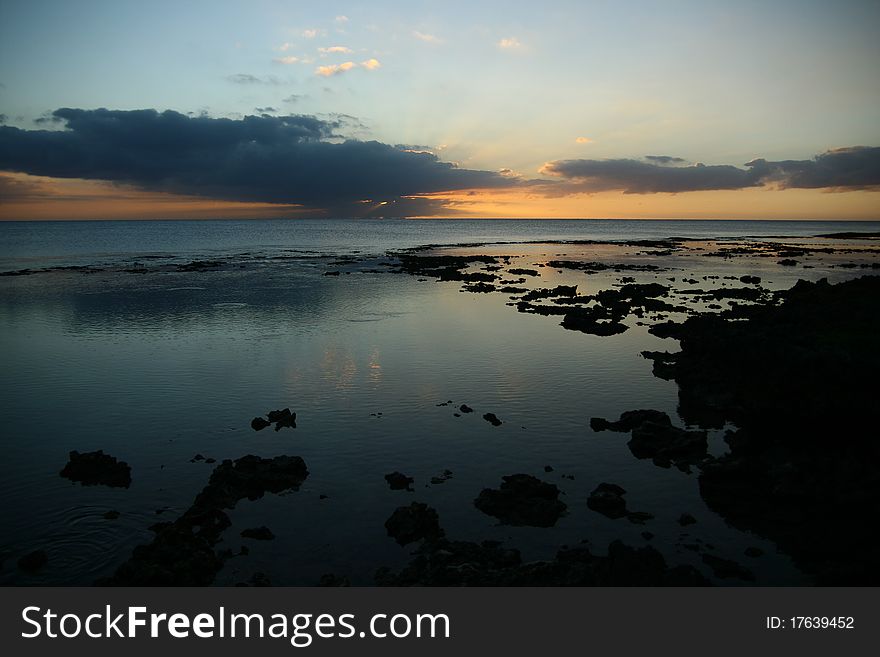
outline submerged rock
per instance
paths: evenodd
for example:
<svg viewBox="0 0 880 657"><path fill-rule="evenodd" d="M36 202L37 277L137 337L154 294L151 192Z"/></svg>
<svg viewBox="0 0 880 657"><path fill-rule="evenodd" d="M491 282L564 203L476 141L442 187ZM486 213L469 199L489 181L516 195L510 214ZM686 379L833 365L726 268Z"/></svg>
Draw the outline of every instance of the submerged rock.
<svg viewBox="0 0 880 657"><path fill-rule="evenodd" d="M627 492L623 488L615 484L605 483L601 483L591 492L586 505L591 509L609 518L614 519L621 518L627 515L626 503L622 496Z"/></svg>
<svg viewBox="0 0 880 657"><path fill-rule="evenodd" d="M393 538L401 545L406 545L412 542L423 539L435 540L442 536L443 532L439 524L439 517L436 511L423 503L414 502L407 506L398 507L392 514L385 523L388 536Z"/></svg>
<svg viewBox="0 0 880 657"><path fill-rule="evenodd" d="M474 412L474 409L465 404L463 404L459 407L459 411L462 413L470 413Z"/></svg>
<svg viewBox="0 0 880 657"><path fill-rule="evenodd" d="M271 540L275 538L275 536L268 527L264 526L253 528L248 528L241 531L240 536L244 538L250 538L256 540Z"/></svg>
<svg viewBox="0 0 880 657"><path fill-rule="evenodd" d="M101 450L93 452L83 453L74 450L69 453L69 461L60 472L60 476L67 478L75 482L79 482L83 485L102 485L127 488L131 485L131 468L126 462L120 461L115 457L106 454Z"/></svg>
<svg viewBox="0 0 880 657"><path fill-rule="evenodd" d="M528 474L516 474L502 477L503 481L499 489L483 489L473 504L483 512L500 520L502 524L521 526L552 527L566 511L566 504L558 499L560 491L556 485L544 482Z"/></svg>
<svg viewBox="0 0 880 657"><path fill-rule="evenodd" d="M286 409L270 411L267 415L268 420L275 423L275 431L278 431L282 428L296 428L296 413L291 412L289 408L284 408Z"/></svg>

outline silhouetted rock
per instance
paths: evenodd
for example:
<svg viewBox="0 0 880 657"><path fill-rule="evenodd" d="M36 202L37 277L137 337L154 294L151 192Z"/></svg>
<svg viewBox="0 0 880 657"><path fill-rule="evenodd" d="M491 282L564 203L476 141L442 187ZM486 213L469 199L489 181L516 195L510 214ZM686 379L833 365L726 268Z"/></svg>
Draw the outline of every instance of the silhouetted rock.
<svg viewBox="0 0 880 657"><path fill-rule="evenodd" d="M261 417L256 417L251 421L251 426L255 431L259 431L271 425L272 423Z"/></svg>
<svg viewBox="0 0 880 657"><path fill-rule="evenodd" d="M275 424L275 430L278 431L282 428L296 428L296 413L291 412L289 408L284 408L286 409L270 411L267 415L268 421Z"/></svg>
<svg viewBox="0 0 880 657"><path fill-rule="evenodd" d="M131 468L126 462L118 461L116 457L104 454L102 450L86 453L80 453L74 450L69 453L70 460L60 472L60 476L67 478L75 482L79 482L83 485L106 485L112 487L119 487L128 488L131 483Z"/></svg>
<svg viewBox="0 0 880 657"><path fill-rule="evenodd" d="M684 527L693 524L697 522L695 518L691 514L687 513L682 513L678 520L678 524Z"/></svg>
<svg viewBox="0 0 880 657"><path fill-rule="evenodd" d="M501 425L502 421L493 413L485 413L482 418L491 424L496 427Z"/></svg>
<svg viewBox="0 0 880 657"><path fill-rule="evenodd" d="M439 523L439 518L437 512L423 503L414 502L407 506L402 506L397 508L385 523L388 536L394 538L401 546L422 539L428 539L432 540L440 538L443 533Z"/></svg>
<svg viewBox="0 0 880 657"><path fill-rule="evenodd" d="M751 558L756 558L762 556L765 552L761 549L753 546L745 549L744 554Z"/></svg>
<svg viewBox="0 0 880 657"><path fill-rule="evenodd" d="M757 276L744 275L739 278L740 282L747 284L761 284L761 278Z"/></svg>
<svg viewBox="0 0 880 657"><path fill-rule="evenodd" d="M249 538L257 540L273 540L275 537L271 530L265 526L260 526L260 527L244 529L240 534L242 538Z"/></svg>
<svg viewBox="0 0 880 657"><path fill-rule="evenodd" d="M36 550L21 557L17 563L19 569L29 573L33 573L45 566L48 562L48 554L43 550Z"/></svg>
<svg viewBox="0 0 880 657"><path fill-rule="evenodd" d="M397 471L385 475L384 477L392 490L404 490L412 491L412 484L414 483L414 479L405 475Z"/></svg>
<svg viewBox="0 0 880 657"><path fill-rule="evenodd" d="M547 483L527 474L515 474L502 477L503 481L499 489L483 489L474 502L477 508L488 515L498 518L502 524L522 526L552 527L566 510L566 505L558 499L559 493L557 486Z"/></svg>
<svg viewBox="0 0 880 657"><path fill-rule="evenodd" d="M566 311L561 326L569 330L575 330L598 336L613 336L624 332L629 328L616 319L608 319L607 313L596 308L573 308Z"/></svg>
<svg viewBox="0 0 880 657"><path fill-rule="evenodd" d="M150 528L156 535L152 543L135 547L130 559L121 565L113 576L97 581L100 585L123 586L206 586L211 584L224 562L224 555L217 554L213 548L231 522L224 510L232 509L240 499L257 500L267 492L278 493L289 490L297 490L309 474L304 462L300 457L280 456L271 459L248 455L234 461L225 460L214 469L207 485L196 497L192 505L176 521L157 523Z"/></svg>
<svg viewBox="0 0 880 657"><path fill-rule="evenodd" d="M459 408L460 412L463 413L471 413L475 411L472 408L465 404L462 404Z"/></svg>
<svg viewBox="0 0 880 657"><path fill-rule="evenodd" d="M711 568L715 576L723 579L734 578L750 581L754 581L755 577L753 573L734 561L721 558L714 555L704 553L701 557L703 562Z"/></svg>

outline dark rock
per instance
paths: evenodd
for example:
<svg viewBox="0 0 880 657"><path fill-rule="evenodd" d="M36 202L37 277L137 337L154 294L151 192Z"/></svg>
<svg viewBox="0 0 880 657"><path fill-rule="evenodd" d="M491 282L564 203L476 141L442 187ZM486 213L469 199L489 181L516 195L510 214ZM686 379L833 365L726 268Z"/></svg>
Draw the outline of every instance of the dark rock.
<svg viewBox="0 0 880 657"><path fill-rule="evenodd" d="M205 461L205 457L202 454L198 453L189 461L191 462Z"/></svg>
<svg viewBox="0 0 880 657"><path fill-rule="evenodd" d="M516 474L502 477L503 482L499 489L483 489L474 502L475 506L484 513L499 519L502 524L521 526L549 527L555 525L558 519L565 513L566 505L558 499L559 493L557 486L547 483L527 474Z"/></svg>
<svg viewBox="0 0 880 657"><path fill-rule="evenodd" d="M591 493L587 501L587 506L591 509L611 519L617 519L627 516L626 502L622 496L627 492L623 488L615 484L605 483L600 483Z"/></svg>
<svg viewBox="0 0 880 657"><path fill-rule="evenodd" d="M539 277L540 273L536 270L524 268L513 268L508 270L509 274L517 276L526 276Z"/></svg>
<svg viewBox="0 0 880 657"><path fill-rule="evenodd" d="M691 514L687 513L682 513L678 520L678 524L684 527L693 524L697 522L695 518Z"/></svg>
<svg viewBox="0 0 880 657"><path fill-rule="evenodd" d="M744 552L745 555L751 558L756 558L761 556L765 553L762 549L755 547L747 547Z"/></svg>
<svg viewBox="0 0 880 657"><path fill-rule="evenodd" d="M256 417L251 421L251 426L255 431L259 431L271 425L271 422L268 421L261 417Z"/></svg>
<svg viewBox="0 0 880 657"><path fill-rule="evenodd" d="M25 555L20 558L17 563L19 569L29 573L33 573L45 566L48 562L48 554L43 550L36 550Z"/></svg>
<svg viewBox="0 0 880 657"><path fill-rule="evenodd" d="M463 413L471 413L475 411L472 408L465 404L462 404L459 408L460 412Z"/></svg>
<svg viewBox="0 0 880 657"><path fill-rule="evenodd" d="M648 421L661 426L671 426L671 421L668 415L663 412L651 409L641 409L623 412L618 420L613 423L601 418L592 418L590 424L594 431L598 431L609 430L621 432L628 432Z"/></svg>
<svg viewBox="0 0 880 657"><path fill-rule="evenodd" d="M445 469L440 475L431 477L431 484L434 485L441 484L448 480L452 478L453 474L451 470Z"/></svg>
<svg viewBox="0 0 880 657"><path fill-rule="evenodd" d="M260 527L244 529L240 534L243 538L250 538L256 540L271 540L275 538L275 536L267 526L260 526Z"/></svg>
<svg viewBox="0 0 880 657"><path fill-rule="evenodd" d="M103 585L120 586L206 586L211 584L225 560L213 550L231 521L224 510L233 509L240 499L257 500L267 492L276 493L298 489L309 473L301 457L279 456L270 459L247 455L234 461L226 460L214 468L207 485L196 497L191 507L173 522L158 523L150 528L157 534L152 542L135 548L130 559L119 567L114 575L96 583Z"/></svg>
<svg viewBox="0 0 880 657"><path fill-rule="evenodd" d="M292 413L289 408L284 408L286 409L270 411L267 415L269 422L274 422L276 432L285 427L292 428L296 428L296 413Z"/></svg>
<svg viewBox="0 0 880 657"><path fill-rule="evenodd" d="M664 422L656 422L648 420L632 429L632 438L628 443L628 447L636 458L648 458L685 463L696 463L707 457L708 442L706 431L690 431L668 425Z"/></svg>
<svg viewBox="0 0 880 657"><path fill-rule="evenodd" d="M74 450L69 453L70 460L60 472L60 476L67 478L75 482L79 482L83 485L108 485L106 486L128 488L131 483L131 467L125 462L119 461L114 457L104 454L102 450L82 454Z"/></svg>
<svg viewBox="0 0 880 657"><path fill-rule="evenodd" d="M385 475L385 479L392 490L404 490L412 491L412 484L414 483L414 479L405 475L405 474L396 471Z"/></svg>
<svg viewBox="0 0 880 657"><path fill-rule="evenodd" d="M754 581L755 577L753 573L746 569L736 562L718 557L714 555L704 553L701 557L704 563L708 565L716 576L722 579L733 578L749 581Z"/></svg>
<svg viewBox="0 0 880 657"><path fill-rule="evenodd" d="M544 468L544 472L547 473L553 472L553 467L549 465L545 465Z"/></svg>
<svg viewBox="0 0 880 657"><path fill-rule="evenodd" d="M776 263L782 266L795 266L799 263L796 260L792 259L783 259L779 261Z"/></svg>
<svg viewBox="0 0 880 657"><path fill-rule="evenodd" d="M649 541L653 539L654 538L654 534L653 533L648 531L645 531L641 533L641 535L644 539Z"/></svg>
<svg viewBox="0 0 880 657"><path fill-rule="evenodd" d="M407 506L402 506L397 508L385 523L388 536L393 538L402 546L421 539L436 540L442 536L443 532L439 524L439 517L436 511L423 503L414 502Z"/></svg>
<svg viewBox="0 0 880 657"><path fill-rule="evenodd" d="M614 319L607 319L607 313L593 308L575 308L567 310L560 326L569 330L575 330L594 335L605 337L624 333L629 327Z"/></svg>
<svg viewBox="0 0 880 657"><path fill-rule="evenodd" d="M321 576L319 582L319 586L324 587L350 587L351 584L348 578L343 576L339 576L329 573Z"/></svg>
<svg viewBox="0 0 880 657"><path fill-rule="evenodd" d="M482 418L491 424L496 427L501 425L502 421L493 413L485 413Z"/></svg>
<svg viewBox="0 0 880 657"><path fill-rule="evenodd" d="M761 278L757 276L744 275L739 278L740 282L747 284L761 284Z"/></svg>
<svg viewBox="0 0 880 657"><path fill-rule="evenodd" d="M637 511L635 512L629 512L627 515L628 520L634 524L644 524L649 520L654 519L654 515L646 512L641 512Z"/></svg>
<svg viewBox="0 0 880 657"><path fill-rule="evenodd" d="M423 545L418 551L416 558L398 574L382 568L376 575L377 584L385 586L656 586L705 586L710 583L698 572L690 566L668 567L661 554L651 547L634 549L616 541L609 546L607 556L594 555L585 547L561 549L553 560L523 563L518 550L503 548L499 543L491 541L476 543L443 539Z"/></svg>

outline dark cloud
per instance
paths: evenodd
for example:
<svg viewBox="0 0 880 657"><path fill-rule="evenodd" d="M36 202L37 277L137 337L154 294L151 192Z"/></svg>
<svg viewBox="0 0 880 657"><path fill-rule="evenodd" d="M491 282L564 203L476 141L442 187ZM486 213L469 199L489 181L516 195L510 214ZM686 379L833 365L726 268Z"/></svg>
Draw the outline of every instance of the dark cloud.
<svg viewBox="0 0 880 657"><path fill-rule="evenodd" d="M880 147L855 146L828 151L808 160L769 161L764 159L753 160L742 168L731 165L682 165L684 159L667 156L646 156L645 160L624 159L591 160L585 159L549 161L543 168L543 172L566 180L564 192L593 192L621 190L625 193L642 194L663 192L670 193L715 190L732 190L752 187L773 186L783 189L794 188L823 188L839 190L880 189Z"/></svg>
<svg viewBox="0 0 880 657"><path fill-rule="evenodd" d="M282 99L282 102L289 103L295 103L307 97L301 94L292 94Z"/></svg>
<svg viewBox="0 0 880 657"><path fill-rule="evenodd" d="M880 147L855 146L830 150L810 160L796 160L770 161L759 159L747 163L753 174L761 177L762 181L776 184L782 188L872 189L880 187Z"/></svg>
<svg viewBox="0 0 880 657"><path fill-rule="evenodd" d="M277 113L279 109L269 106L265 107L254 107L254 111L261 114L268 113Z"/></svg>
<svg viewBox="0 0 880 657"><path fill-rule="evenodd" d="M738 189L759 184L750 178L750 172L730 165L714 165L668 166L631 159L590 160L578 159L574 160L560 160L547 163L542 169L544 173L573 181L578 190L593 192L622 190L626 193L686 192L691 191Z"/></svg>
<svg viewBox="0 0 880 657"><path fill-rule="evenodd" d="M679 164L687 162L683 158L664 155L646 155L645 159L658 164Z"/></svg>
<svg viewBox="0 0 880 657"><path fill-rule="evenodd" d="M0 170L47 176L108 180L148 190L200 196L223 200L299 204L321 211L356 214L383 201L413 206L399 199L433 192L515 185L516 181L485 171L459 169L430 153L410 152L376 141L341 140L336 131L348 121L344 114L330 120L301 115L279 116L249 116L239 119L192 117L171 111L141 110L134 111L63 109L52 113L66 124L63 130L26 130L0 125ZM369 198L373 204L360 203Z"/></svg>

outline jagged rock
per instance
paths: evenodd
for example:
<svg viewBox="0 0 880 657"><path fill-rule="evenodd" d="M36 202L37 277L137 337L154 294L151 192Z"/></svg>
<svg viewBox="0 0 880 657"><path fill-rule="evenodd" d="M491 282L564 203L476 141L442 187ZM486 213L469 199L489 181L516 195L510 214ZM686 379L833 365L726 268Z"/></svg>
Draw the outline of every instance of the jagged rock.
<svg viewBox="0 0 880 657"><path fill-rule="evenodd" d="M565 513L566 505L558 499L559 493L557 486L547 483L527 474L516 474L502 477L503 482L499 489L483 489L474 502L477 508L488 515L498 518L502 524L522 526L551 527Z"/></svg>
<svg viewBox="0 0 880 657"><path fill-rule="evenodd" d="M433 540L441 537L443 532L439 524L439 517L436 511L423 503L414 502L407 506L402 506L397 508L385 523L388 536L394 538L401 546L418 540L425 539Z"/></svg>
<svg viewBox="0 0 880 657"><path fill-rule="evenodd" d="M501 425L502 421L493 413L485 413L482 418L491 424L496 427Z"/></svg>
<svg viewBox="0 0 880 657"><path fill-rule="evenodd" d="M102 450L86 453L80 453L74 450L69 453L70 460L60 472L60 476L67 478L75 482L79 482L83 485L106 485L112 487L119 487L128 488L131 483L131 468L126 462L118 461L116 457L104 454Z"/></svg>
<svg viewBox="0 0 880 657"><path fill-rule="evenodd" d="M271 425L272 423L261 417L256 417L251 421L251 426L255 431L259 431Z"/></svg>
<svg viewBox="0 0 880 657"><path fill-rule="evenodd" d="M412 491L412 484L414 483L414 479L405 475L405 474L396 471L385 475L385 479L388 483L390 488L393 490L405 490Z"/></svg>

